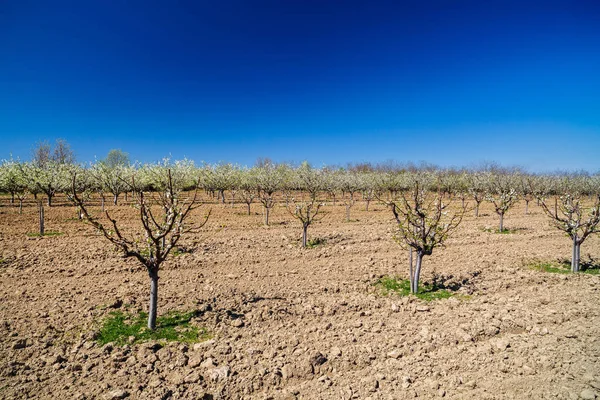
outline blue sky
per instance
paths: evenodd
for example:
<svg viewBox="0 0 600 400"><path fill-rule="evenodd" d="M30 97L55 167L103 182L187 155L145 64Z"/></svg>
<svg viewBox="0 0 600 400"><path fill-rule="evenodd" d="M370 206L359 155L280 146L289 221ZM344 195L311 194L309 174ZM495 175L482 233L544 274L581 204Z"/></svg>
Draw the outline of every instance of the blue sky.
<svg viewBox="0 0 600 400"><path fill-rule="evenodd" d="M164 156L211 162L226 161L250 165L260 156L280 161L309 161L318 165L368 161L427 162L445 166L470 166L488 160L538 171L562 169L600 171L600 5L594 1L301 1L54 1L10 0L0 3L0 159L11 155L27 160L36 141L64 138L71 144L80 162L101 158L112 148L121 148L139 161L154 161Z"/></svg>

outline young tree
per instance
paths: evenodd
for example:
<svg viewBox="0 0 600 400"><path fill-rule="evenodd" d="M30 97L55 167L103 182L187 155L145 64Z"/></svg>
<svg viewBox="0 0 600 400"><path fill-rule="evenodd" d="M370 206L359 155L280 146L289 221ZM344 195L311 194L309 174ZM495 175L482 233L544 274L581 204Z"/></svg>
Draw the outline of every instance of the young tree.
<svg viewBox="0 0 600 400"><path fill-rule="evenodd" d="M355 196L360 190L360 186L359 179L356 173L350 172L346 172L342 177L339 186L343 194L343 202L346 208L346 221L350 223L350 210L354 205L356 200ZM346 199L346 192L349 195Z"/></svg>
<svg viewBox="0 0 600 400"><path fill-rule="evenodd" d="M308 194L306 199L291 198L291 202L286 207L288 211L291 215L302 223L303 230L302 237L302 247L306 249L308 239L307 232L310 225L325 215L320 208L325 204L318 199L319 194L323 191L325 182L323 175L323 171L314 169L305 161L301 166L294 171L294 179L297 189Z"/></svg>
<svg viewBox="0 0 600 400"><path fill-rule="evenodd" d="M376 186L375 173L370 171L368 172L363 172L358 175L358 181L362 197L365 202L365 211L369 211L369 207L370 203L375 197Z"/></svg>
<svg viewBox="0 0 600 400"><path fill-rule="evenodd" d="M255 173L255 169L244 169L240 171L240 195L243 201L247 206L247 215L251 215L251 206L257 194L256 191L257 185Z"/></svg>
<svg viewBox="0 0 600 400"><path fill-rule="evenodd" d="M341 177L346 171L338 169L335 170L325 169L325 173L324 178L326 182L325 185L325 190L330 198L332 199L332 206L335 207L336 205L337 195L340 190L340 183Z"/></svg>
<svg viewBox="0 0 600 400"><path fill-rule="evenodd" d="M11 204L15 203L15 196L19 201L19 214L22 214L22 205L27 193L27 183L25 177L22 172L22 168L20 167L20 163L11 159L12 160L4 160L0 166L0 190L10 193L11 197Z"/></svg>
<svg viewBox="0 0 600 400"><path fill-rule="evenodd" d="M119 196L128 190L130 186L131 178L134 172L130 166L108 164L103 161L100 161L92 166L89 171L96 181L98 187L102 189L102 193L108 192L113 195L113 204L117 206Z"/></svg>
<svg viewBox="0 0 600 400"><path fill-rule="evenodd" d="M479 211L481 203L485 200L487 193L488 186L487 183L487 174L483 172L479 171L470 171L466 176L468 191L471 196L475 202L475 217L479 217Z"/></svg>
<svg viewBox="0 0 600 400"><path fill-rule="evenodd" d="M201 170L201 179L202 185L207 192L213 193L217 192L220 203L225 204L225 191L231 189L235 183L234 178L237 168L231 164L225 163L214 165L210 165L206 164Z"/></svg>
<svg viewBox="0 0 600 400"><path fill-rule="evenodd" d="M443 246L450 233L458 227L466 210L467 204L451 208L452 200L445 201L443 192L439 189L440 185L440 177L428 172L417 172L407 177L409 190L399 192L398 198L389 202L390 207L398 225L397 241L403 246L416 251L416 260L413 269L412 252L409 274L411 293L418 293L423 256L431 255L435 247Z"/></svg>
<svg viewBox="0 0 600 400"><path fill-rule="evenodd" d="M64 192L69 186L69 164L60 164L54 161L50 160L40 167L32 163L20 163L19 167L27 185L29 191L33 193L46 193L48 206L52 206L52 200L57 193Z"/></svg>
<svg viewBox="0 0 600 400"><path fill-rule="evenodd" d="M81 166L75 165L68 166L68 171L72 185L64 187L64 193L69 200L74 203L72 196L73 188L79 195L80 200L85 203L89 201L94 190L97 190L97 183L89 169L85 169ZM82 209L76 203L77 215L81 221L84 217Z"/></svg>
<svg viewBox="0 0 600 400"><path fill-rule="evenodd" d="M265 225L269 226L269 220L270 210L275 206L275 199L274 194L281 188L282 176L280 169L270 162L266 162L262 165L254 168L255 174L256 174L257 194L259 201L263 204L264 214L264 221Z"/></svg>
<svg viewBox="0 0 600 400"><path fill-rule="evenodd" d="M538 194L538 198L543 211L551 220L553 226L567 234L572 239L572 255L571 268L572 272L580 272L580 246L591 234L600 232L600 175L593 178L585 176L572 176L554 180L554 185L546 187L546 194L554 191L560 194L554 198L554 204L548 201L547 195L542 193ZM532 187L532 192L540 193Z"/></svg>
<svg viewBox="0 0 600 400"><path fill-rule="evenodd" d="M188 224L192 211L199 206L197 199L197 190L194 190L192 197L185 200L181 186L177 186L169 168L163 173L154 176L166 177L165 181L160 180L154 183L160 190L156 196L146 196L141 187L132 180L131 189L134 195L143 232L140 238L129 237L120 230L118 222L106 210L105 215L110 224L107 228L99 218L92 216L77 191L77 174L72 175L72 201L81 208L84 218L93 226L102 233L104 237L122 251L125 257L132 257L136 259L144 266L150 277L150 299L148 319L148 328L152 330L156 328L159 271L162 264L184 234L197 231L205 225L208 219L210 211L201 222ZM159 214L152 206L159 206Z"/></svg>
<svg viewBox="0 0 600 400"><path fill-rule="evenodd" d="M446 184L444 190L446 192L451 196L456 196L461 200L461 204L464 206L469 195L469 185L467 177L467 173L463 171L450 170L445 173L445 178Z"/></svg>
<svg viewBox="0 0 600 400"><path fill-rule="evenodd" d="M486 193L486 199L494 205L495 210L499 217L499 232L504 232L504 217L507 211L515 205L518 199L517 183L513 172L506 170L497 169L486 174L487 188Z"/></svg>
<svg viewBox="0 0 600 400"><path fill-rule="evenodd" d="M523 173L519 173L517 177L517 182L519 195L522 197L526 204L525 209L525 215L529 215L529 205L530 201L534 198L534 194L537 190L537 177L533 175Z"/></svg>

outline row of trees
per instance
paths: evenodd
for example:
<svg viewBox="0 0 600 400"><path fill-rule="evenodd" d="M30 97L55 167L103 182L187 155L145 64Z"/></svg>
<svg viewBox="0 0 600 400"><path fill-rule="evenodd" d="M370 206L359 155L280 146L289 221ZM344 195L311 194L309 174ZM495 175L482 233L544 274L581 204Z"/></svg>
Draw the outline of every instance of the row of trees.
<svg viewBox="0 0 600 400"><path fill-rule="evenodd" d="M504 215L520 198L526 202L526 213L530 201L536 199L556 227L570 236L573 242L572 271L579 271L580 246L586 238L597 232L600 221L600 175L534 175L515 170L491 168L476 171L423 169L419 170L398 168L381 170L314 168L307 163L296 166L264 162L252 168L244 168L229 164L195 166L191 160L173 161L166 159L156 164L132 165L124 161L101 161L88 166L77 165L50 156L43 163L31 162L4 161L0 167L0 190L11 193L11 201L19 200L20 208L28 192L36 196L44 193L50 206L56 193L64 193L78 208L80 214L126 255L138 259L146 268L151 279L151 293L149 327L155 328L159 268L183 233L202 227L206 220L193 224L186 220L198 203L198 189L202 189L226 203L226 193L234 203L237 195L249 208L255 200L263 205L266 226L277 196L292 216L302 224L302 245L306 247L308 226L323 216L324 201L341 202L346 206L346 218L350 219L350 210L360 195L367 205L374 199L389 207L398 224L397 241L410 251L410 271L411 291L417 293L423 258L442 245L461 222L466 212L473 209L478 216L480 203L487 200L492 203L499 218L499 230L503 230ZM92 215L89 208L92 193L98 193L102 200L108 194L112 195L113 203L117 204L120 195L130 193L140 212L142 239L129 237L121 233L118 222L102 207L105 217Z"/></svg>
<svg viewBox="0 0 600 400"><path fill-rule="evenodd" d="M197 186L217 197L222 203L240 201L247 203L258 201L269 206L271 201L259 199L279 193L287 200L297 191L306 190L307 182L301 172L305 169L306 164L295 166L266 162L261 165L250 168L225 163L197 166L191 160L171 161L167 159L153 164L130 164L127 160L116 161L107 159L85 166L50 159L40 163L9 160L2 161L0 165L0 191L10 194L13 204L22 194L45 195L50 206L55 194L69 190L72 170L80 170L90 176L88 190L112 197L112 202L117 205L119 197L128 191L128 183L134 178L150 192L154 187L153 179L158 170L168 168L178 173L181 185L188 190ZM326 195L334 205L341 200L350 207L360 197L368 203L385 192L390 196L409 189L414 173L436 173L440 180L439 187L446 195L460 198L462 202L473 201L476 216L480 205L485 199L491 201L499 214L503 214L519 199L525 200L527 210L529 203L535 197L561 195L562 182L568 181L571 188L591 196L600 190L600 175L591 176L582 174L552 174L548 175L528 174L521 171L496 168L489 168L478 170L410 170L401 168L384 171L359 171L351 169L325 167L318 169L312 168L316 174L314 178L322 195ZM267 196L258 196L259 191Z"/></svg>

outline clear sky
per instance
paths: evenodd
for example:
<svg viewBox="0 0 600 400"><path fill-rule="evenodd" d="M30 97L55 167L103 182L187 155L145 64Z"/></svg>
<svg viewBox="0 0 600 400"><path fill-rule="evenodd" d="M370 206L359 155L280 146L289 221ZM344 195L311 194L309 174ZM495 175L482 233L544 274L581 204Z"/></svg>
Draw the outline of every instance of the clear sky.
<svg viewBox="0 0 600 400"><path fill-rule="evenodd" d="M0 0L0 158L17 157L27 160L36 141L63 138L70 143L80 162L101 158L112 148L121 148L138 161L155 161L166 155L210 162L227 161L251 166L258 157L269 157L276 161L309 161L317 165L368 161L427 162L445 166L468 166L485 161L522 166L534 171L569 169L600 170L600 4L597 0L379 1L274 0L234 1Z"/></svg>

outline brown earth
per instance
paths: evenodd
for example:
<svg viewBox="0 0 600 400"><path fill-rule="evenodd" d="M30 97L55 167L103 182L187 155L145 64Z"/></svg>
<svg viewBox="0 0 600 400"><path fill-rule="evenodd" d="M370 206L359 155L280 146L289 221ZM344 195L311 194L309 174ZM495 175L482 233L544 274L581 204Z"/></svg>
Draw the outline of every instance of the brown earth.
<svg viewBox="0 0 600 400"><path fill-rule="evenodd" d="M0 215L0 398L149 399L394 399L415 398L492 399L593 398L600 395L600 276L551 274L530 270L524 265L531 260L553 260L570 257L570 240L552 227L536 205L526 217L523 204L509 211L504 224L517 232L504 235L483 231L497 226L497 217L486 204L479 219L469 215L444 248L425 258L423 282L438 274L461 286L458 292L465 295L429 303L410 297L385 296L373 285L382 275L407 275L407 252L392 240L394 225L390 211L372 203L369 213L360 202L352 210L353 222L344 222L344 206L328 207L329 216L309 229L309 236L327 239L325 244L306 250L299 248L300 226L279 206L272 213L272 226L263 227L259 205L254 204L252 216L244 215L245 205L228 206L212 205L213 214L201 234L187 236L182 243L194 251L171 258L160 273L159 314L171 310L202 310L195 323L210 329L215 339L196 345L169 344L159 349L151 344L101 347L92 339L101 319L116 307L144 310L147 306L150 280L134 259L125 260L89 226L74 219L75 209L65 205L46 208L47 229L65 233L57 237L29 238L26 233L36 231L37 211L32 205L21 215L3 199ZM600 259L600 238L592 237L582 246L582 255ZM128 206L110 207L116 215L134 225L135 214Z"/></svg>

